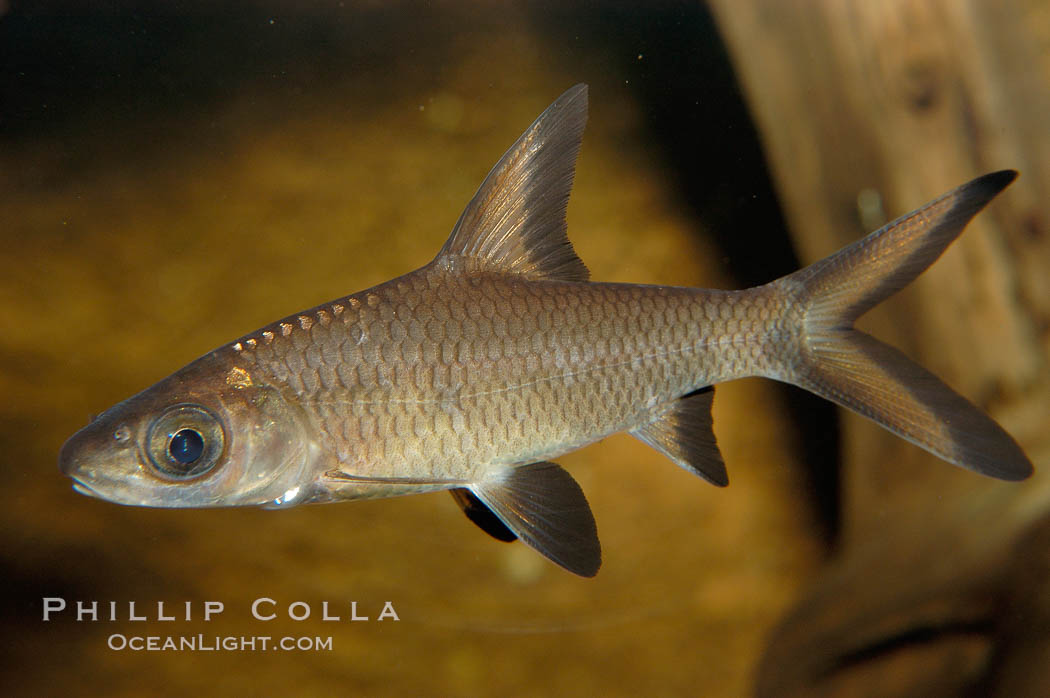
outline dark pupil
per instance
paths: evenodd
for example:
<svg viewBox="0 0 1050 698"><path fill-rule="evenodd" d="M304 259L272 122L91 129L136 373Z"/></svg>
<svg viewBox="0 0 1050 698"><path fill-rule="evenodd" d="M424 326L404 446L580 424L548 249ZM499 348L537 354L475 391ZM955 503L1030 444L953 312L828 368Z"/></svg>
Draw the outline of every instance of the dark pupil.
<svg viewBox="0 0 1050 698"><path fill-rule="evenodd" d="M200 433L192 429L187 428L179 431L173 435L169 443L169 453L175 461L183 465L187 465L196 461L201 455L204 449L204 442Z"/></svg>

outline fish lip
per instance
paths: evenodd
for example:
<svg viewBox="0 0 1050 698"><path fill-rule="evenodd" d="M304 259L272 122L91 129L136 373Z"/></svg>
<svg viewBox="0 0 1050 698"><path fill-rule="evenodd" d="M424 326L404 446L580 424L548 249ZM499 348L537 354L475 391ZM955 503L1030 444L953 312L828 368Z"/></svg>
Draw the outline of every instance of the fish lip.
<svg viewBox="0 0 1050 698"><path fill-rule="evenodd" d="M101 498L101 495L89 485L74 476L72 487L77 493L95 498Z"/></svg>
<svg viewBox="0 0 1050 698"><path fill-rule="evenodd" d="M73 477L72 489L78 493L102 501L127 506L147 506L140 502L123 498L117 493L112 493L106 494L79 478Z"/></svg>

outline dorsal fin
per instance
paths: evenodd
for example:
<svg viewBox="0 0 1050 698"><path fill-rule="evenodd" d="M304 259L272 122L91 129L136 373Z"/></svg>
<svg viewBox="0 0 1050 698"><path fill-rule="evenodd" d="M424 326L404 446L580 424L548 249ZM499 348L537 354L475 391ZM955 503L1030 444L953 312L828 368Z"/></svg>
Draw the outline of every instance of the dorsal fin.
<svg viewBox="0 0 1050 698"><path fill-rule="evenodd" d="M674 401L669 408L654 421L630 431L629 433L662 453L678 465L718 486L727 486L728 478L724 463L713 432L711 409L713 403L714 387L707 387L688 394Z"/></svg>
<svg viewBox="0 0 1050 698"><path fill-rule="evenodd" d="M433 262L452 271L486 271L522 275L530 278L586 281L589 275L586 267L576 254L567 237L565 215L575 170L575 164L587 118L587 85L578 83L555 100L517 140L489 173L461 215L450 237Z"/></svg>

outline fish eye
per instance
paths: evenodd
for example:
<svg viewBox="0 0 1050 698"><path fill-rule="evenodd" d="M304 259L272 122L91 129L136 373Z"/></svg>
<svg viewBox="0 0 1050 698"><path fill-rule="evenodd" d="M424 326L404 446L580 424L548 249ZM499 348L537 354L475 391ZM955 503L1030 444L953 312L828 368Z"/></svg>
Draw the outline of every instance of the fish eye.
<svg viewBox="0 0 1050 698"><path fill-rule="evenodd" d="M204 449L204 443L202 435L194 429L186 428L174 433L169 442L169 455L176 461L184 465L189 465L199 459Z"/></svg>
<svg viewBox="0 0 1050 698"><path fill-rule="evenodd" d="M146 448L150 463L157 472L166 477L181 480L195 478L208 472L220 461L225 445L225 434L220 420L208 410L199 405L181 404L166 409L151 425L147 437Z"/></svg>

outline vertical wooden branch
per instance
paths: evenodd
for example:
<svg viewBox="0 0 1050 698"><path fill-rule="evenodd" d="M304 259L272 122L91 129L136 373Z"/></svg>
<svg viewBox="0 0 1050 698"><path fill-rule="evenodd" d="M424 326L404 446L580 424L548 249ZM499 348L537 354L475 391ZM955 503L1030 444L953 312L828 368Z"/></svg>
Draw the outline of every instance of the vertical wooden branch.
<svg viewBox="0 0 1050 698"><path fill-rule="evenodd" d="M809 263L977 174L1008 167L1021 170L1021 177L916 284L864 321L869 330L906 350L996 417L1024 446L1038 469L1050 468L1050 442L1045 425L1050 399L1050 6L1030 0L987 2L955 0L710 0L750 103L800 255ZM1012 543L1050 503L1050 478L1041 472L1024 485L1001 485L958 472L856 418L845 419L843 544L837 560L773 641L762 686L778 695L849 683L835 678L860 675L880 657L870 649L906 636L911 627L987 620L993 596L1009 593L1010 578L1002 571ZM943 672L941 688L974 684L995 654L986 633L978 644L944 642L943 666L954 658L957 670ZM906 684L890 682L888 694Z"/></svg>

